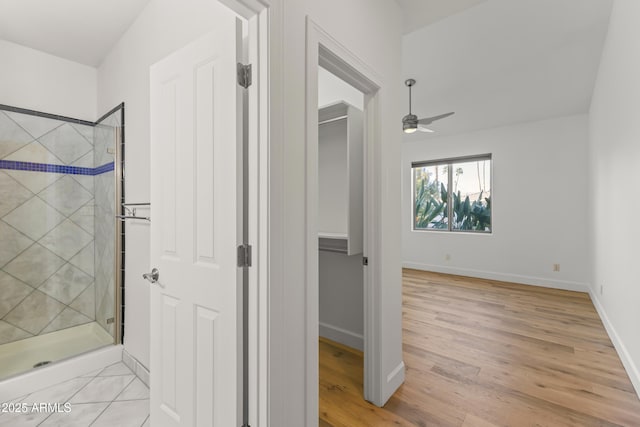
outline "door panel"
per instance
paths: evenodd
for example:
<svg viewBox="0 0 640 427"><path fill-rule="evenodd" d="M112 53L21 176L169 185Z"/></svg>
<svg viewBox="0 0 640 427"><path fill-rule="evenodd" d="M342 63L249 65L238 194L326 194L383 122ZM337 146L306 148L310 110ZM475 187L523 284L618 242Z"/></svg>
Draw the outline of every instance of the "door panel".
<svg viewBox="0 0 640 427"><path fill-rule="evenodd" d="M241 240L240 229L242 215L241 192L241 141L237 126L240 101L236 81L236 65L240 40L239 22L230 11L216 16L216 30L188 45L151 67L151 150L152 154L151 189L152 196L151 263L160 271L159 282L151 289L151 423L154 427L177 426L240 426L241 396L241 270L236 265L236 248Z"/></svg>

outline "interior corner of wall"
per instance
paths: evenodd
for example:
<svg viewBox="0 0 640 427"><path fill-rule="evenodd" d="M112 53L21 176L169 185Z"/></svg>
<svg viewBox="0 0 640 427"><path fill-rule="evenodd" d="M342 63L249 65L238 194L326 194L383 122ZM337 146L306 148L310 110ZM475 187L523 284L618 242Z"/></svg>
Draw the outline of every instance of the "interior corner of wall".
<svg viewBox="0 0 640 427"><path fill-rule="evenodd" d="M629 352L627 347L618 333L610 319L604 306L597 296L596 292L590 289L589 295L612 343L622 362L624 368L627 373L638 398L640 398L640 368Z"/></svg>

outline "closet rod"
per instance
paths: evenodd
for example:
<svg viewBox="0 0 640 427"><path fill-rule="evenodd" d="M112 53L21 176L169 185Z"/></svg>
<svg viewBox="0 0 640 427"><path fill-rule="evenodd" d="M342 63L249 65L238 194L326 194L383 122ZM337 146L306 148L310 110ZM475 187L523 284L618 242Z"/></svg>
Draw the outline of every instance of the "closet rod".
<svg viewBox="0 0 640 427"><path fill-rule="evenodd" d="M341 116L334 118L325 120L318 123L320 125L326 124L341 120L347 119L349 117L346 115L342 116Z"/></svg>

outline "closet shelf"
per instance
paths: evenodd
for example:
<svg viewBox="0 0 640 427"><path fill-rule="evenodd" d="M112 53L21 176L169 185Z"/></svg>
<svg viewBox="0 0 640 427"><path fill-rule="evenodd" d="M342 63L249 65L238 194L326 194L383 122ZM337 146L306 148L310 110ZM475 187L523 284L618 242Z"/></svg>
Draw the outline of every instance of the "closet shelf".
<svg viewBox="0 0 640 427"><path fill-rule="evenodd" d="M339 233L323 232L319 232L318 235L319 238L334 239L342 239L347 240L348 238L348 234L346 233Z"/></svg>
<svg viewBox="0 0 640 427"><path fill-rule="evenodd" d="M324 230L318 233L320 250L344 253L350 255L362 253L363 228L363 111L343 101L335 103L319 108L318 115L319 128L318 133L318 230Z"/></svg>
<svg viewBox="0 0 640 427"><path fill-rule="evenodd" d="M321 251L334 252L348 254L348 241L347 237L337 238L319 237L319 245L318 249Z"/></svg>

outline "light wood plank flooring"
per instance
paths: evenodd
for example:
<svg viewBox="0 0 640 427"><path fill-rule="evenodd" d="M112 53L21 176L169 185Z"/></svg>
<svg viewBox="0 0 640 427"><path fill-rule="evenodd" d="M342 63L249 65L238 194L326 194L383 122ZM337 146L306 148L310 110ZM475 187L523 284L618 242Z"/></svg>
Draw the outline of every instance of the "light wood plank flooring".
<svg viewBox="0 0 640 427"><path fill-rule="evenodd" d="M404 270L403 313L404 360L407 367L405 383L382 409L362 400L362 354L325 340L320 341L320 427L395 426L460 426L465 427L516 426L640 426L640 402L587 294L409 270Z"/></svg>

